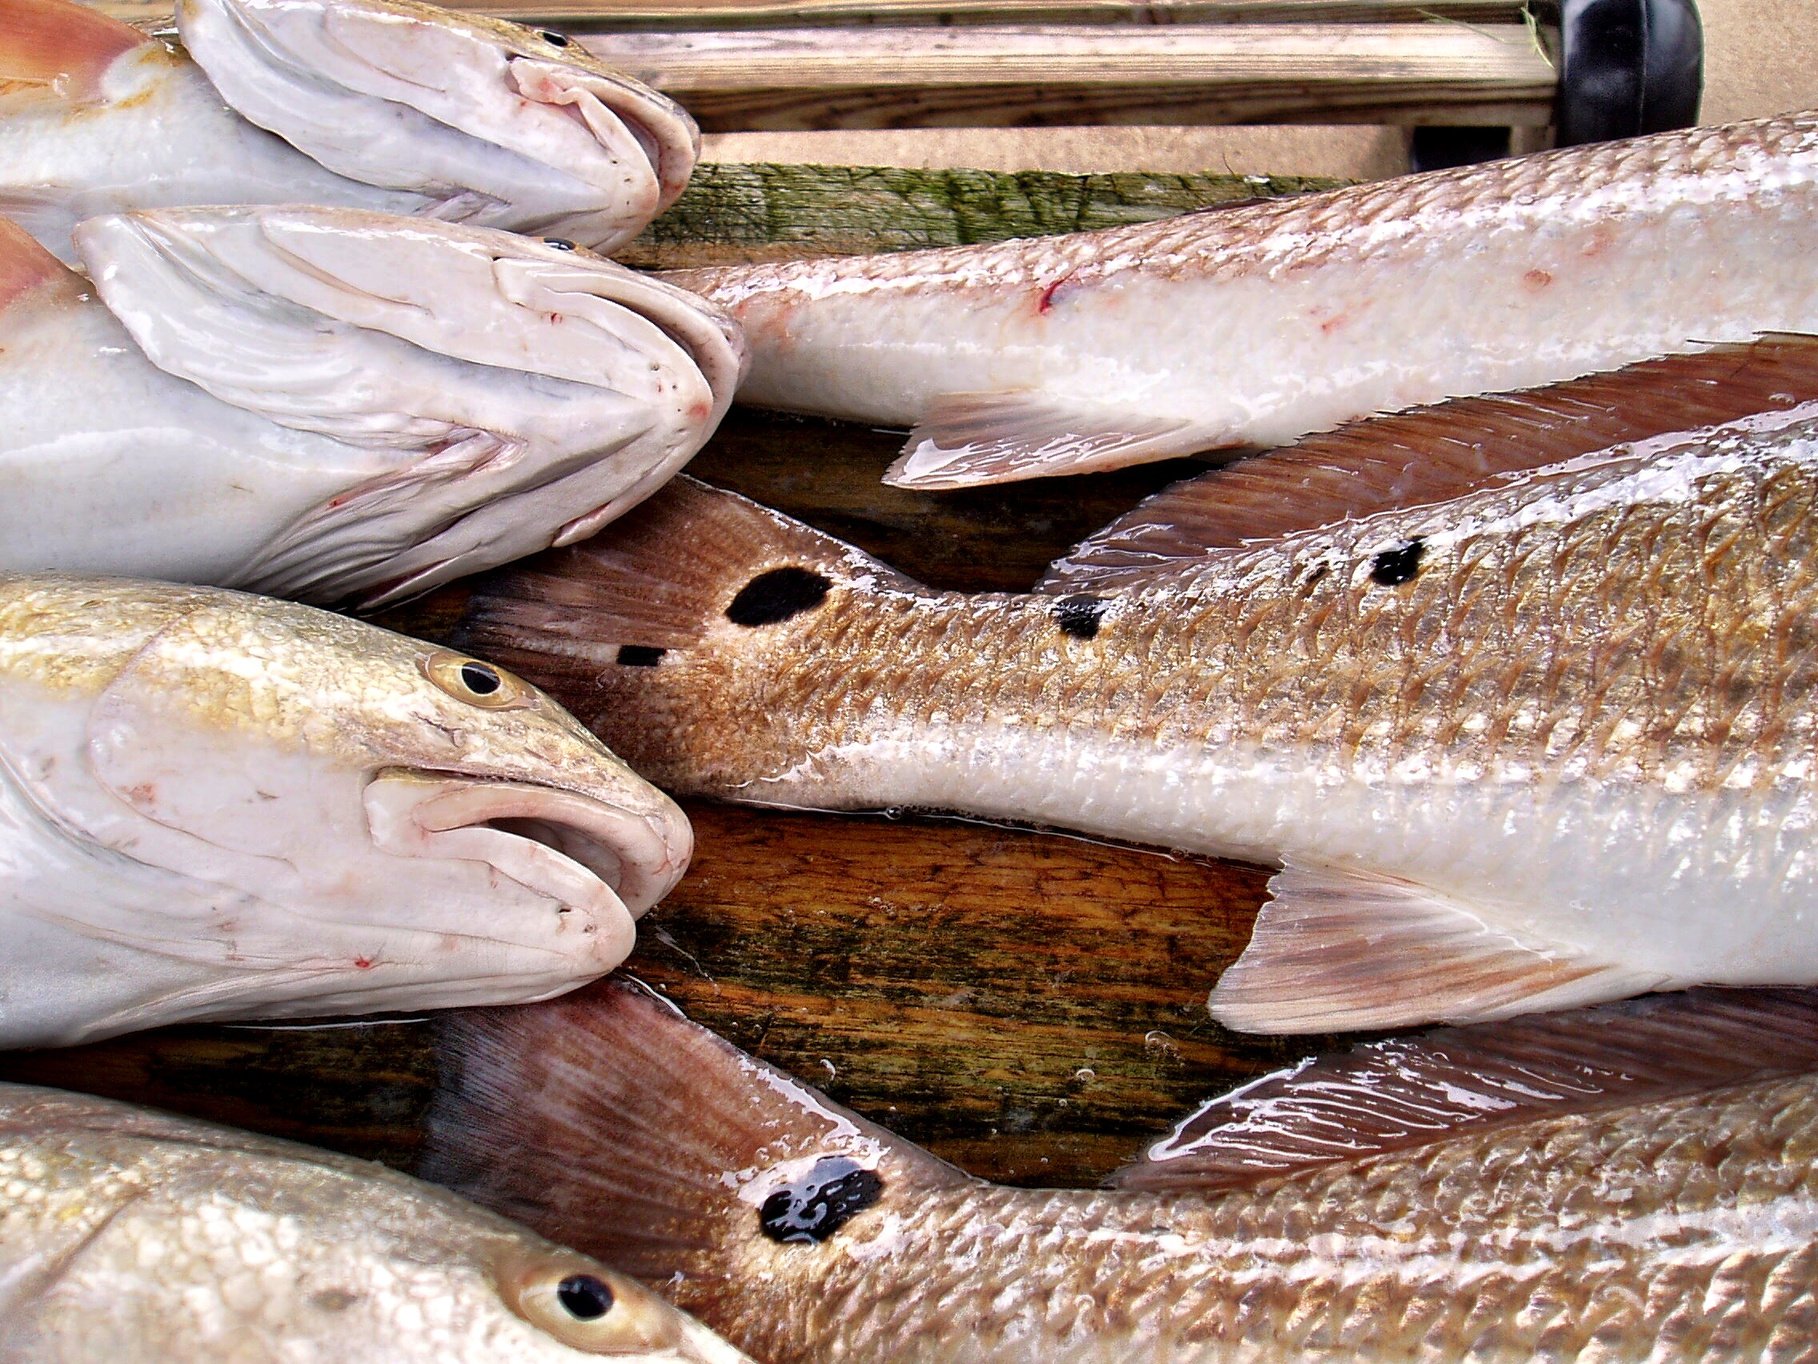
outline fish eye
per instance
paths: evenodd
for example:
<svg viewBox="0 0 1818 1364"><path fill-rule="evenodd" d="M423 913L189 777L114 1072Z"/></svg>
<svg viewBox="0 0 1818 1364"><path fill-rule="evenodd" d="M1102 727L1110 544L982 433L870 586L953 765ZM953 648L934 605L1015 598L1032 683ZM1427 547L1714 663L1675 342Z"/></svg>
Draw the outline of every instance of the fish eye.
<svg viewBox="0 0 1818 1364"><path fill-rule="evenodd" d="M448 695L483 709L498 710L524 707L534 703L534 693L516 678L486 662L439 649L422 660L422 670L432 683Z"/></svg>
<svg viewBox="0 0 1818 1364"><path fill-rule="evenodd" d="M614 1305L614 1296L609 1286L602 1279L590 1274L575 1274L565 1278L557 1285L556 1298L559 1304L578 1320L592 1321L604 1316Z"/></svg>
<svg viewBox="0 0 1818 1364"><path fill-rule="evenodd" d="M560 48L566 48L571 45L571 41L567 36L557 32L544 30L539 32L539 36L551 45Z"/></svg>
<svg viewBox="0 0 1818 1364"><path fill-rule="evenodd" d="M572 240L556 237L546 237L542 239L544 244L557 250L573 252L577 249L576 245Z"/></svg>
<svg viewBox="0 0 1818 1364"><path fill-rule="evenodd" d="M500 1287L508 1304L527 1321L572 1348L599 1355L651 1354L668 1357L683 1344L682 1319L664 1302L635 1283L603 1267L569 1255L513 1255L500 1266Z"/></svg>

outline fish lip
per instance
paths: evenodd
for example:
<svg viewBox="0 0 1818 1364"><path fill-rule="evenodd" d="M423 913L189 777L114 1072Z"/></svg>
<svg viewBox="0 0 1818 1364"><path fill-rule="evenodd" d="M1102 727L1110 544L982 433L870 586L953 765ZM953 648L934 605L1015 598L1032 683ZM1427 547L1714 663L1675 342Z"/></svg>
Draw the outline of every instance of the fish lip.
<svg viewBox="0 0 1818 1364"><path fill-rule="evenodd" d="M621 909L635 920L653 907L676 885L689 864L694 839L686 818L665 796L641 806L534 782L505 780L480 774L396 768L379 771L368 784L365 800L378 845L403 855L468 857L488 862L504 875L573 907L608 913ZM464 834L459 846L450 847L449 834ZM408 828L400 832L397 821L408 821Z"/></svg>

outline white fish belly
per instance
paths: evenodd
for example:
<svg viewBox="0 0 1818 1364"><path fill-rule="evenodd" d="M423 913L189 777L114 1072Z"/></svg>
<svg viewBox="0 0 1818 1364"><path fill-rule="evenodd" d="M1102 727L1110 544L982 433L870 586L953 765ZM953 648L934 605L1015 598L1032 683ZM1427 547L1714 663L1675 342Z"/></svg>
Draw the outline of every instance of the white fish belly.
<svg viewBox="0 0 1818 1364"><path fill-rule="evenodd" d="M1534 946L1563 948L1672 983L1818 983L1818 875L1809 843L1814 812L1803 790L1759 800L1745 792L1685 793L1612 784L1449 780L1443 771L1368 780L1304 757L1241 750L1170 750L1110 741L1089 732L1006 725L953 730L924 730L830 753L807 769L743 789L742 799L836 807L912 806L1054 825L1127 841L1267 863L1283 859L1411 880L1489 925Z"/></svg>
<svg viewBox="0 0 1818 1364"><path fill-rule="evenodd" d="M288 429L218 401L200 389L156 370L98 303L15 319L0 364L0 571L76 571L234 585L241 566L305 512L396 464L398 453L352 447L319 435Z"/></svg>
<svg viewBox="0 0 1818 1364"><path fill-rule="evenodd" d="M411 214L427 204L427 196L364 185L333 173L281 139L234 114L196 66L156 45L124 54L105 76L108 105L81 109L40 102L0 108L6 135L0 139L0 212L17 220L65 263L74 263L69 231L82 219L104 212L191 204L320 203Z"/></svg>
<svg viewBox="0 0 1818 1364"><path fill-rule="evenodd" d="M712 291L748 326L754 365L740 395L746 402L882 423L913 425L942 394L1013 393L1037 398L1062 413L1103 412L1105 429L1162 419L1181 422L1199 445L1274 444L1360 416L1457 396L1537 385L1715 341L1747 339L1765 330L1818 330L1818 273L1788 267L1818 251L1818 200L1807 169L1782 174L1740 156L1733 185L1706 187L1698 198L1659 203L1644 184L1611 186L1568 204L1505 205L1467 220L1379 224L1388 241L1335 247L1331 256L1294 265L1288 243L1257 243L1268 268L1199 270L1189 261L1165 278L1136 262L1104 279L1054 285L1036 275L1001 284L987 277L917 289L842 279L837 265L772 292Z"/></svg>

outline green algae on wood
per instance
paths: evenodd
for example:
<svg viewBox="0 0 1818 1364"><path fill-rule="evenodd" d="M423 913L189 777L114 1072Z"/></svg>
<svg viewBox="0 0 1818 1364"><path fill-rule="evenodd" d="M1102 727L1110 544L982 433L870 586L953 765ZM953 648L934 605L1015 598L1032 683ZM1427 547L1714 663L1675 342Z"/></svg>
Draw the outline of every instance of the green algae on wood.
<svg viewBox="0 0 1818 1364"><path fill-rule="evenodd" d="M676 268L733 262L964 245L1022 237L1115 227L1195 210L1337 187L1346 182L1323 178L1121 172L1079 175L1045 171L999 172L971 169L919 169L769 164L704 163L681 198L615 258L640 268Z"/></svg>

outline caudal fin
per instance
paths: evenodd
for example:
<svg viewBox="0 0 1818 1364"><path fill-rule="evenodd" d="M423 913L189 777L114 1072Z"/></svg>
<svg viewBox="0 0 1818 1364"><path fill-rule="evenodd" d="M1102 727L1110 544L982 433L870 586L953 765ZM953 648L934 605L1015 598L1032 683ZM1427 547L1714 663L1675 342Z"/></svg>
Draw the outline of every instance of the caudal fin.
<svg viewBox="0 0 1818 1364"><path fill-rule="evenodd" d="M458 633L463 646L506 663L552 693L637 769L672 791L727 794L727 784L748 780L769 728L786 729L790 718L766 710L759 695L776 671L775 652L791 650L794 631L811 625L839 594L889 587L915 592L917 585L842 542L734 494L680 476L594 539L543 555L477 582Z"/></svg>
<svg viewBox="0 0 1818 1364"><path fill-rule="evenodd" d="M68 0L0 0L0 93L22 88L40 93L45 99L81 103L99 99L104 73L122 53L153 41L135 28Z"/></svg>
<svg viewBox="0 0 1818 1364"><path fill-rule="evenodd" d="M792 1248L858 1234L893 1204L913 1206L918 1192L968 1181L968 1177L724 1042L639 984L615 981L540 1007L453 1013L441 1023L442 1076L427 1121L421 1175L662 1287L674 1300L736 1340L764 1283L766 1256L786 1257Z"/></svg>

